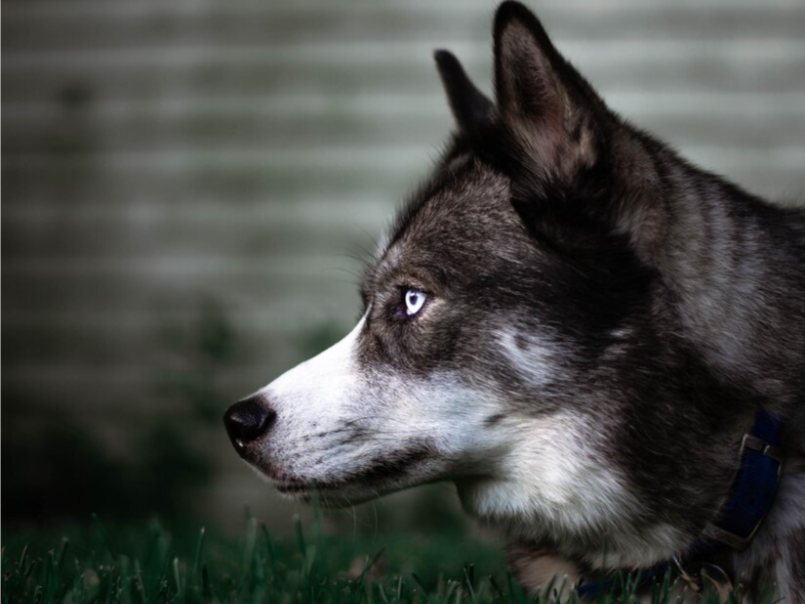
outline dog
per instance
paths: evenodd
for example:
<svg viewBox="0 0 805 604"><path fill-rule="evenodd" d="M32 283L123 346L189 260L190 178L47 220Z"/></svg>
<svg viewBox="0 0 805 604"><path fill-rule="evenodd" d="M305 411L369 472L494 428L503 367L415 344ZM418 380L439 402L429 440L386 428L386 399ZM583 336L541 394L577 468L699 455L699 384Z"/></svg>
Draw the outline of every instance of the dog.
<svg viewBox="0 0 805 604"><path fill-rule="evenodd" d="M289 498L309 502L315 489L326 506L350 505L424 483L452 480L466 512L504 530L512 571L529 590L549 590L557 576L574 585L607 585L614 572L671 568L695 590L701 586L684 565L698 552L698 562L720 570L753 601L771 584L786 603L805 603L805 212L773 205L685 161L674 151L616 115L552 43L539 20L523 5L507 0L494 17L494 102L475 87L454 55L441 49L434 56L457 127L433 174L400 211L362 280L362 318L346 337L331 348L291 370L227 411L224 424L238 453ZM750 534L739 536L717 525L755 463L771 469L748 487L764 504ZM765 441L753 432L759 417L775 426Z"/></svg>

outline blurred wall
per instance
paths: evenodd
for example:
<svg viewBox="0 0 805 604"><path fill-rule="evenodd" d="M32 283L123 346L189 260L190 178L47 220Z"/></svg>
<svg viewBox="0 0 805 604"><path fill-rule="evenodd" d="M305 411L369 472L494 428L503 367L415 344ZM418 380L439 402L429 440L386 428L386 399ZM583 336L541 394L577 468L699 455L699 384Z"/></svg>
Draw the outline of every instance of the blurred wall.
<svg viewBox="0 0 805 604"><path fill-rule="evenodd" d="M394 207L425 173L452 125L430 54L437 46L453 49L483 89L490 90L492 1L270 0L19 0L4 2L2 23L3 363L3 446L38 440L53 425L82 430L98 439L105 455L136 459L152 451L139 432L156 423L174 426L174 433L150 435L170 453L175 434L183 433L190 453L210 454L212 482L194 482L193 503L201 513L229 519L244 505L287 512L236 457L217 422L224 407L347 331L357 312L356 275ZM654 0L545 0L531 3L563 52L596 85L614 109L666 139L693 160L769 197L794 200L805 187L805 2L792 0ZM22 463L23 447L3 455L3 477L26 471L35 483L46 461L31 469Z"/></svg>

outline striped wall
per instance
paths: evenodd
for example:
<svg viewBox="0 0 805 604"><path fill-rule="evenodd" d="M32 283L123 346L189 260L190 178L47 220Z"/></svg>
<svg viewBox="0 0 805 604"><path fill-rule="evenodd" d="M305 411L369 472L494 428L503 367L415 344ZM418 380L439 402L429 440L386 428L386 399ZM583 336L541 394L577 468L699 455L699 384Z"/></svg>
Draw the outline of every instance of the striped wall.
<svg viewBox="0 0 805 604"><path fill-rule="evenodd" d="M154 395L154 381L164 362L166 326L193 325L201 300L214 299L224 308L238 335L240 357L220 374L220 387L235 398L261 385L304 354L311 333L330 325L346 331L357 310L355 275L395 205L425 172L452 125L430 57L435 47L452 48L486 91L490 89L490 1L272 0L20 0L4 2L2 15L3 389L7 414L4 435L54 420L54 409L74 415L116 447L143 418L180 415L187 411ZM599 89L612 107L671 142L688 157L762 194L793 202L805 188L805 2L798 0L654 0L544 0L532 4L564 53ZM218 460L222 478L204 497L210 507L226 511L255 496L253 476L235 462L221 433L204 435Z"/></svg>

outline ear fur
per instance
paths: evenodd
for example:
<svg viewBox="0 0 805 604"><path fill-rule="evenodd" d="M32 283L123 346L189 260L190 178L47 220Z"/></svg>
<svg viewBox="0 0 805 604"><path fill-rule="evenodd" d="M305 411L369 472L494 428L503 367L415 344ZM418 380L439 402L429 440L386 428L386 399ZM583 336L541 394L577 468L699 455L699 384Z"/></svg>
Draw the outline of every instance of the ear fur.
<svg viewBox="0 0 805 604"><path fill-rule="evenodd" d="M495 86L498 124L504 133L503 143L516 157L507 166L513 173L513 201L525 224L558 247L579 254L593 254L600 264L601 250L629 247L645 265L650 266L665 229L662 206L657 200L662 197L662 186L651 157L646 151L644 137L627 129L607 107L588 82L557 51L537 17L519 2L508 0L500 5L494 20ZM612 253L616 265L624 264L617 253ZM547 203L532 203L536 197Z"/></svg>
<svg viewBox="0 0 805 604"><path fill-rule="evenodd" d="M603 104L587 83L564 59L555 48L537 17L519 2L507 1L498 8L494 24L495 74L496 101L501 120L531 160L530 171L553 181L568 181L582 169L592 167L598 157L596 115L597 107Z"/></svg>
<svg viewBox="0 0 805 604"><path fill-rule="evenodd" d="M453 114L459 128L463 131L470 132L492 119L495 111L494 105L470 80L457 58L447 50L437 50L434 55L438 70Z"/></svg>

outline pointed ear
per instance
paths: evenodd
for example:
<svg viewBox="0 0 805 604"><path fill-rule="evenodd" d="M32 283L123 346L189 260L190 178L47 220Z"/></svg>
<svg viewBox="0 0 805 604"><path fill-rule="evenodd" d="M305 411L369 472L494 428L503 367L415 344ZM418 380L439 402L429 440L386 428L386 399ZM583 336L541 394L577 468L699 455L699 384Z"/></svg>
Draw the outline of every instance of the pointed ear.
<svg viewBox="0 0 805 604"><path fill-rule="evenodd" d="M564 59L555 48L536 16L518 2L507 1L500 6L496 14L494 26L496 100L501 120L524 149L531 162L530 169L547 178L571 178L580 168L593 166L596 159L596 143L595 104L603 104L586 81Z"/></svg>
<svg viewBox="0 0 805 604"><path fill-rule="evenodd" d="M488 122L494 114L494 105L470 80L457 58L447 50L437 50L434 55L438 70L453 114L459 128L464 131L472 131L480 124Z"/></svg>

